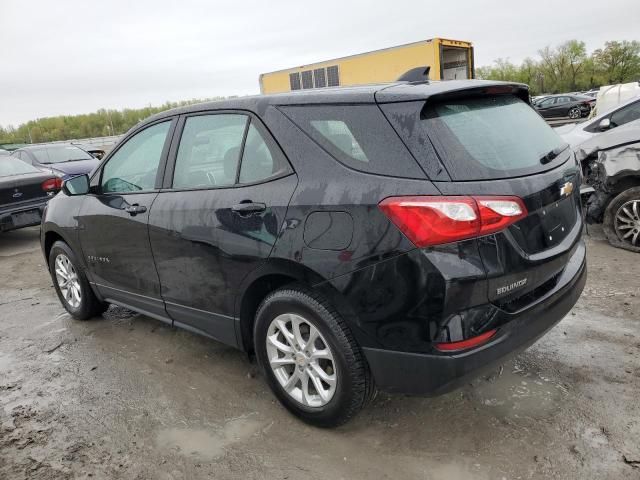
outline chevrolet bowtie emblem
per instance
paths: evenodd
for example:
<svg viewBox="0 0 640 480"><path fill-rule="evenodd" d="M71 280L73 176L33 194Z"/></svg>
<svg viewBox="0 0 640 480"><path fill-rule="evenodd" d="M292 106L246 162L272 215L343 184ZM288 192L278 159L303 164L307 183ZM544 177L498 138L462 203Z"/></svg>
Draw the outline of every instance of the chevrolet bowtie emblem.
<svg viewBox="0 0 640 480"><path fill-rule="evenodd" d="M560 191L561 196L569 196L573 191L574 187L572 182L567 182L561 186Z"/></svg>

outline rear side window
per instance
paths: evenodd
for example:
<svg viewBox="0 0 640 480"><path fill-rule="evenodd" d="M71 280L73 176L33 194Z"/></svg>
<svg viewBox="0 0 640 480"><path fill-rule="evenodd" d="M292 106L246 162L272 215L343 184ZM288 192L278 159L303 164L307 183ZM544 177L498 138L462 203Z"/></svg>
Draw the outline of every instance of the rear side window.
<svg viewBox="0 0 640 480"><path fill-rule="evenodd" d="M636 102L620 109L613 113L610 118L611 123L613 127L619 126L635 120L640 119L640 102Z"/></svg>
<svg viewBox="0 0 640 480"><path fill-rule="evenodd" d="M288 163L284 156L268 135L266 134L255 120L251 120L244 145L239 178L239 184L253 183L265 180L272 177L281 176L290 173L290 168Z"/></svg>
<svg viewBox="0 0 640 480"><path fill-rule="evenodd" d="M418 160L422 153L415 144L431 142L453 180L476 180L506 178L536 173L553 168L566 160L570 154L566 144L531 107L521 100L511 95L472 97L434 103L408 102L404 108L413 110L416 133L407 143Z"/></svg>
<svg viewBox="0 0 640 480"><path fill-rule="evenodd" d="M425 178L424 174L382 113L376 105L307 105L283 107L282 111L297 125L326 151L341 163L350 168L369 173L399 177L416 178Z"/></svg>
<svg viewBox="0 0 640 480"><path fill-rule="evenodd" d="M241 147L248 120L247 115L237 114L212 114L187 117L177 153L173 182L173 188L204 188L234 185L241 152Z"/></svg>
<svg viewBox="0 0 640 480"><path fill-rule="evenodd" d="M244 184L254 183L291 173L288 162L278 147L259 122L243 114L223 113L193 116L186 119L176 158L173 181L173 189L229 187L237 183Z"/></svg>

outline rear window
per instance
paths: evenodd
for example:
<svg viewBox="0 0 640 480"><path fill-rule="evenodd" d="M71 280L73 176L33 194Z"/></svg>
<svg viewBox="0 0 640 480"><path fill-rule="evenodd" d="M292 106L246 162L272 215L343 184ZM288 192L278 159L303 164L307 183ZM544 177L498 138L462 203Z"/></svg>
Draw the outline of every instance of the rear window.
<svg viewBox="0 0 640 480"><path fill-rule="evenodd" d="M28 164L23 161L13 157L3 157L0 161L0 177L4 177L16 175L20 175L33 173L37 173L40 171Z"/></svg>
<svg viewBox="0 0 640 480"><path fill-rule="evenodd" d="M306 105L300 106L281 107L283 112L318 144L338 161L348 167L358 171L389 176L412 178L425 178L424 174L380 110L377 105Z"/></svg>
<svg viewBox="0 0 640 480"><path fill-rule="evenodd" d="M446 100L437 103L411 102L402 105L402 109L413 109L412 136L404 139L418 160L432 162L433 158L424 158L425 144L430 142L453 180L474 180L508 178L540 172L553 168L567 159L570 154L566 144L527 103L511 95L499 95ZM393 124L399 117L392 106L389 117ZM408 120L405 114L404 123Z"/></svg>
<svg viewBox="0 0 640 480"><path fill-rule="evenodd" d="M36 149L31 149L31 152L39 163L44 164L50 164L81 160L89 160L95 158L83 150L74 146L68 145L64 145L62 146L53 146Z"/></svg>

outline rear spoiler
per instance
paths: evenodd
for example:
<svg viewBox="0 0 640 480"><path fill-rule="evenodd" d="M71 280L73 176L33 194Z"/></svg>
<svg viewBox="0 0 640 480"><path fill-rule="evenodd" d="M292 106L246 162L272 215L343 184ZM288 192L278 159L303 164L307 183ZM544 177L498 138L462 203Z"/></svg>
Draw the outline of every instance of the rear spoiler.
<svg viewBox="0 0 640 480"><path fill-rule="evenodd" d="M403 82L390 85L377 91L375 97L377 103L388 103L412 101L425 101L429 102L440 101L444 99L455 99L469 97L491 95L513 95L530 104L529 88L526 84L506 82L481 80L447 80L449 81L411 82Z"/></svg>
<svg viewBox="0 0 640 480"><path fill-rule="evenodd" d="M508 84L500 84L455 90L450 91L437 94L431 97L432 100L440 100L444 98L449 99L453 99L467 97L493 95L513 95L521 99L528 104L530 103L529 89L527 85L521 84Z"/></svg>

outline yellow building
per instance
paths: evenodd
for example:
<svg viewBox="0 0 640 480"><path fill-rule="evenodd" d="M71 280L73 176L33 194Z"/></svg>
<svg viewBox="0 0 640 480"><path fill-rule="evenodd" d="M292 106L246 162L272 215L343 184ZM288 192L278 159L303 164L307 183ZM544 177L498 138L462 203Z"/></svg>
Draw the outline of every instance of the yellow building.
<svg viewBox="0 0 640 480"><path fill-rule="evenodd" d="M386 82L396 81L402 74L414 68L424 66L430 66L429 78L437 80L462 79L474 78L474 60L472 42L435 38L416 42L292 68L261 74L259 78L261 93L268 94L304 89Z"/></svg>

